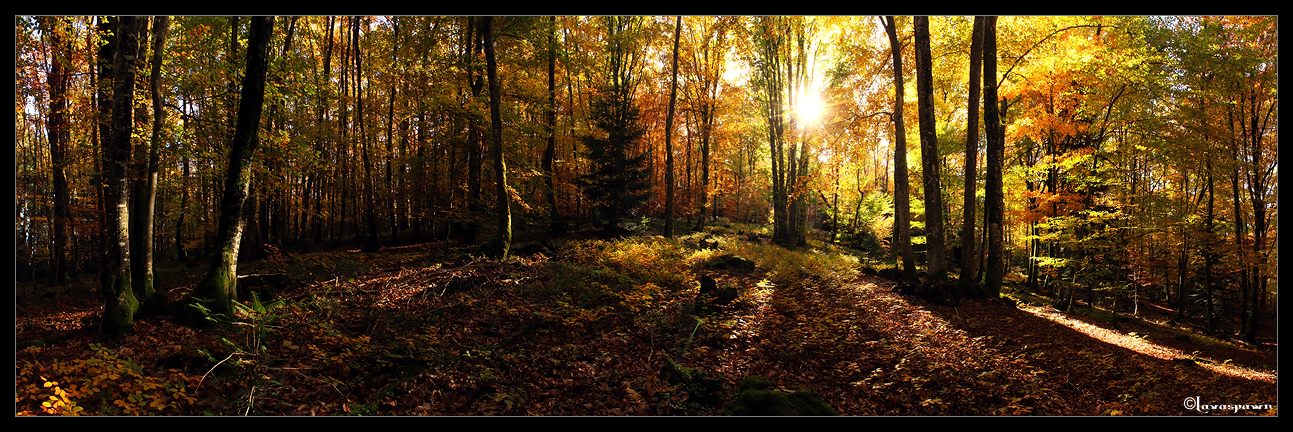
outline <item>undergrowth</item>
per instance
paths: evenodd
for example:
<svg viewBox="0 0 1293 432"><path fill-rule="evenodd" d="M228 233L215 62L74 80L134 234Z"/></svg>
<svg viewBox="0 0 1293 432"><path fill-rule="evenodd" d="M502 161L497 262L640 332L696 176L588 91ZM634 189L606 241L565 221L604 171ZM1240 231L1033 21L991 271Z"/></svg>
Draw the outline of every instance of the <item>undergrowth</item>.
<svg viewBox="0 0 1293 432"><path fill-rule="evenodd" d="M21 362L17 370L16 395L17 415L51 414L56 415L171 415L188 413L195 400L190 391L199 378L174 369L162 371L147 371L128 358L124 358L100 344L89 344L89 358L68 361L58 360L48 363ZM28 351L39 352L40 347L30 347Z"/></svg>

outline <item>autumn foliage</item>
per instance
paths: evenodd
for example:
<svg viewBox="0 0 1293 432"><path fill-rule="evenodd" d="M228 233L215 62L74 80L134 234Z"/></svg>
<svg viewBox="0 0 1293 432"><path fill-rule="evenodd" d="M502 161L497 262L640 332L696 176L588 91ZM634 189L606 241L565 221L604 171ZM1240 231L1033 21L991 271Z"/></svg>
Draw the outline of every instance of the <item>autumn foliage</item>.
<svg viewBox="0 0 1293 432"><path fill-rule="evenodd" d="M1007 415L1200 414L1182 403L1272 405L1243 414L1273 414L1278 280L1278 25L1274 16L869 16L405 16L163 17L17 16L15 22L15 183L16 412L25 415L271 414L694 415L753 413L742 401L798 401L797 410L855 415Z"/></svg>

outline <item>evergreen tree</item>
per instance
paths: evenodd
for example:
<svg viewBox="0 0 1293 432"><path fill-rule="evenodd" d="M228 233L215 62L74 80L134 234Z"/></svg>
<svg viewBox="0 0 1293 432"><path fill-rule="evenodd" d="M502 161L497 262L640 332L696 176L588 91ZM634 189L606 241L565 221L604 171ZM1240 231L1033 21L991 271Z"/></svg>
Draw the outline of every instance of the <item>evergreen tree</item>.
<svg viewBox="0 0 1293 432"><path fill-rule="evenodd" d="M635 105L634 95L636 86L635 67L637 53L631 45L632 34L638 17L608 17L608 25L610 34L606 67L607 79L600 87L592 103L591 111L592 123L602 132L581 138L593 163L593 171L578 180L587 197L600 204L605 231L608 235L617 233L619 222L647 200L649 196L644 154L630 158L629 151L644 137L645 129L641 123L639 108Z"/></svg>

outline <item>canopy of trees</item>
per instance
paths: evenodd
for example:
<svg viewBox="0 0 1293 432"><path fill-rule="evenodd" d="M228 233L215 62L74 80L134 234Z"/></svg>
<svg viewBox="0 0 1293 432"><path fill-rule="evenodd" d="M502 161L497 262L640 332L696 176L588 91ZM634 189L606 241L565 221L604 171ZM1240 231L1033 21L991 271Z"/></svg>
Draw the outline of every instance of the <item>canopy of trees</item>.
<svg viewBox="0 0 1293 432"><path fill-rule="evenodd" d="M485 252L505 257L514 236L595 228L605 235L661 232L654 223L679 219L695 230L716 218L771 225L773 242L795 249L817 235L917 277L916 266L996 292L1003 280L1060 300L1060 307L1103 302L1135 312L1141 298L1165 301L1182 315L1206 316L1207 330L1253 336L1259 323L1271 319L1277 285L1278 173L1277 21L1275 17L861 17L328 17L20 17L16 17L15 174L17 281L20 289L99 277L105 294L106 316L123 334L153 296L151 261L198 261L212 268L281 251L354 246L369 249L440 240L477 244L479 230L495 232Z"/></svg>

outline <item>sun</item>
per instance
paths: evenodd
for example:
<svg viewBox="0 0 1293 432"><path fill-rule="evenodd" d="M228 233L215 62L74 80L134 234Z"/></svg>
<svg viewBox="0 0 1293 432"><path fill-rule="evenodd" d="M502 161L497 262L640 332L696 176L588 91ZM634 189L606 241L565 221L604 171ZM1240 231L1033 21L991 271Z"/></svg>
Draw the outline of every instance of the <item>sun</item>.
<svg viewBox="0 0 1293 432"><path fill-rule="evenodd" d="M815 92L803 92L798 99L797 110L797 118L801 127L811 124L819 123L825 111L825 107L820 95Z"/></svg>

